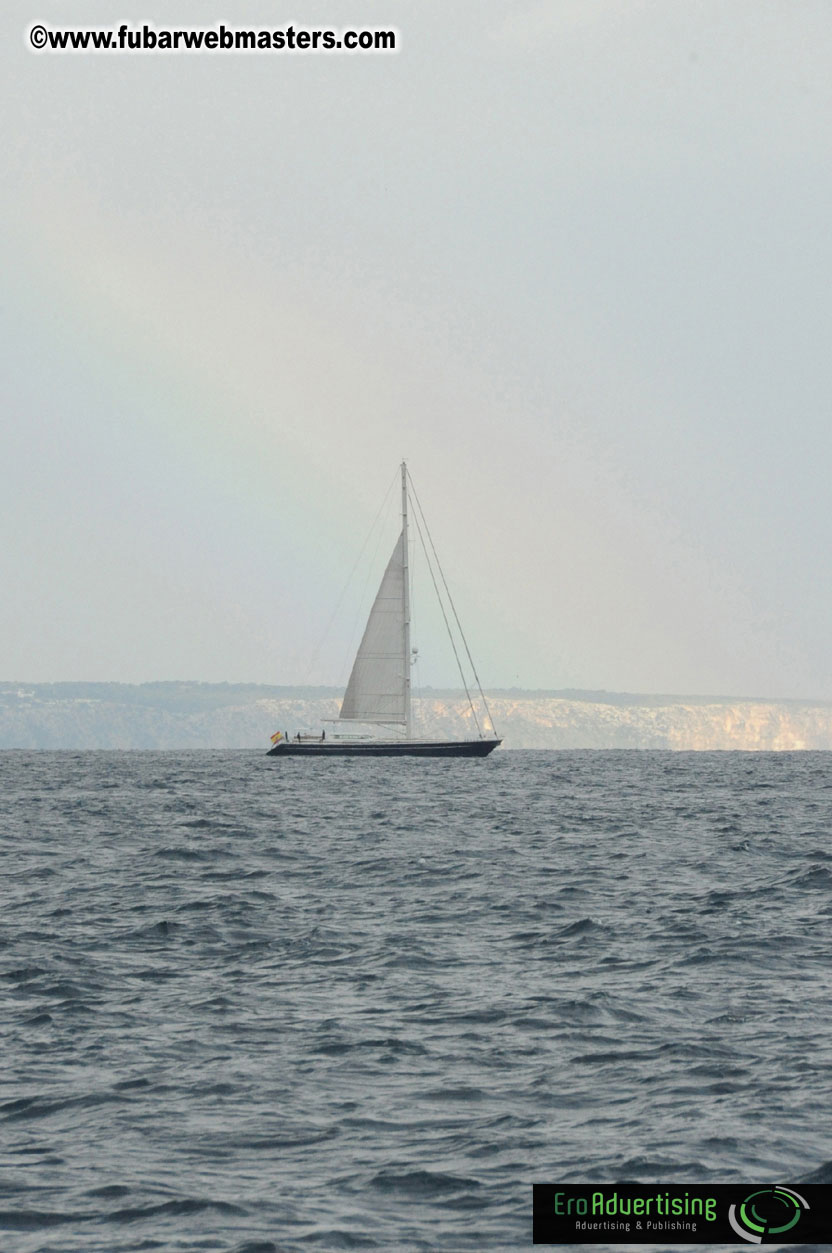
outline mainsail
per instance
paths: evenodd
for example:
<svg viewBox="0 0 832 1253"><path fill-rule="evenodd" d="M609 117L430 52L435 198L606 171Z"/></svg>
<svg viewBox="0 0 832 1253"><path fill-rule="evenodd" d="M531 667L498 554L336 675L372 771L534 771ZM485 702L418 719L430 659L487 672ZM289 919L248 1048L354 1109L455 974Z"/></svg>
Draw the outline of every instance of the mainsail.
<svg viewBox="0 0 832 1253"><path fill-rule="evenodd" d="M400 535L387 566L367 623L346 690L340 712L340 719L383 724L407 724L407 660L405 562L405 531Z"/></svg>

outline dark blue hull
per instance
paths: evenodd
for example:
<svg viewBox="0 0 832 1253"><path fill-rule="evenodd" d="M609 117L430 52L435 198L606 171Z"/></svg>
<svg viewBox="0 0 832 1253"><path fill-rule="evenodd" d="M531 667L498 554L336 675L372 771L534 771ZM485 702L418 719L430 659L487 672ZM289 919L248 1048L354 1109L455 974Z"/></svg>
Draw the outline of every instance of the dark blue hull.
<svg viewBox="0 0 832 1253"><path fill-rule="evenodd" d="M435 757L485 757L502 742L499 738L467 741L341 741L282 741L269 750L268 756L338 757L345 756L357 757L380 756Z"/></svg>

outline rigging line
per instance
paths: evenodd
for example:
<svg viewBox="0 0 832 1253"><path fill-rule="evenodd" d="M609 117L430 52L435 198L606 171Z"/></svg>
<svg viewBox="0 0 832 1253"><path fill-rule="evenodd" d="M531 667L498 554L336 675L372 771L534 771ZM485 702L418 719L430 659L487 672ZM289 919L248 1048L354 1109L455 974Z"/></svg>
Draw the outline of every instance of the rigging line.
<svg viewBox="0 0 832 1253"><path fill-rule="evenodd" d="M462 665L458 653L455 640L447 616L439 588L437 584L428 550L424 540L418 514L414 512L413 516L426 558L426 563L428 567L446 628L468 702L472 713L479 737L482 738L482 733L473 700L472 700ZM422 513L422 520L428 528ZM423 512L419 506L419 512Z"/></svg>
<svg viewBox="0 0 832 1253"><path fill-rule="evenodd" d="M390 483L358 553L349 572L322 634L311 655L307 664L304 681L305 685L336 617L359 564L382 514L396 480L395 474ZM377 537L376 552L377 550L380 537ZM365 582L365 587L362 593L362 598L367 587ZM353 625L353 635L355 629Z"/></svg>
<svg viewBox="0 0 832 1253"><path fill-rule="evenodd" d="M413 497L423 521L425 528L442 582L473 673L480 696L493 732L496 736L496 729L469 647L441 566L423 509L411 477L408 470L408 478ZM414 517L418 518L418 514L414 513Z"/></svg>

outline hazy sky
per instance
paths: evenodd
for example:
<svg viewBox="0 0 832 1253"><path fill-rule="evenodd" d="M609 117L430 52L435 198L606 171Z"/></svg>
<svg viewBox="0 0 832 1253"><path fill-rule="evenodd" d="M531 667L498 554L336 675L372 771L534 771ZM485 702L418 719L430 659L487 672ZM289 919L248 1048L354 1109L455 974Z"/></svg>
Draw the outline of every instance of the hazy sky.
<svg viewBox="0 0 832 1253"><path fill-rule="evenodd" d="M407 455L486 685L832 697L830 514L832 235L832 7L827 0L294 0L4 0L0 22L4 160L0 184L3 269L0 678L342 682L352 620L314 649L400 458ZM27 25L208 24L221 19L233 25L395 26L397 55L35 55L25 42ZM454 680L417 628L425 682ZM378 551L379 575L396 537L392 530Z"/></svg>

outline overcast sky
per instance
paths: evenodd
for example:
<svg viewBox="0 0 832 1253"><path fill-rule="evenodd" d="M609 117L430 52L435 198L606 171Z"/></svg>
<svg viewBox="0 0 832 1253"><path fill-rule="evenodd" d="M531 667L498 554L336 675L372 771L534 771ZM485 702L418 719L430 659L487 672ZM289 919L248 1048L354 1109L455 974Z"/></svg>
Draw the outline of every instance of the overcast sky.
<svg viewBox="0 0 832 1253"><path fill-rule="evenodd" d="M319 639L401 457L407 455L485 685L832 698L830 541L832 8L827 0L332 0L4 0L1 17L3 265L0 678L342 682L353 621ZM209 23L396 27L401 49L394 55L47 55L28 50L28 24ZM425 682L454 681L416 624ZM393 529L378 548L379 576L396 536Z"/></svg>

